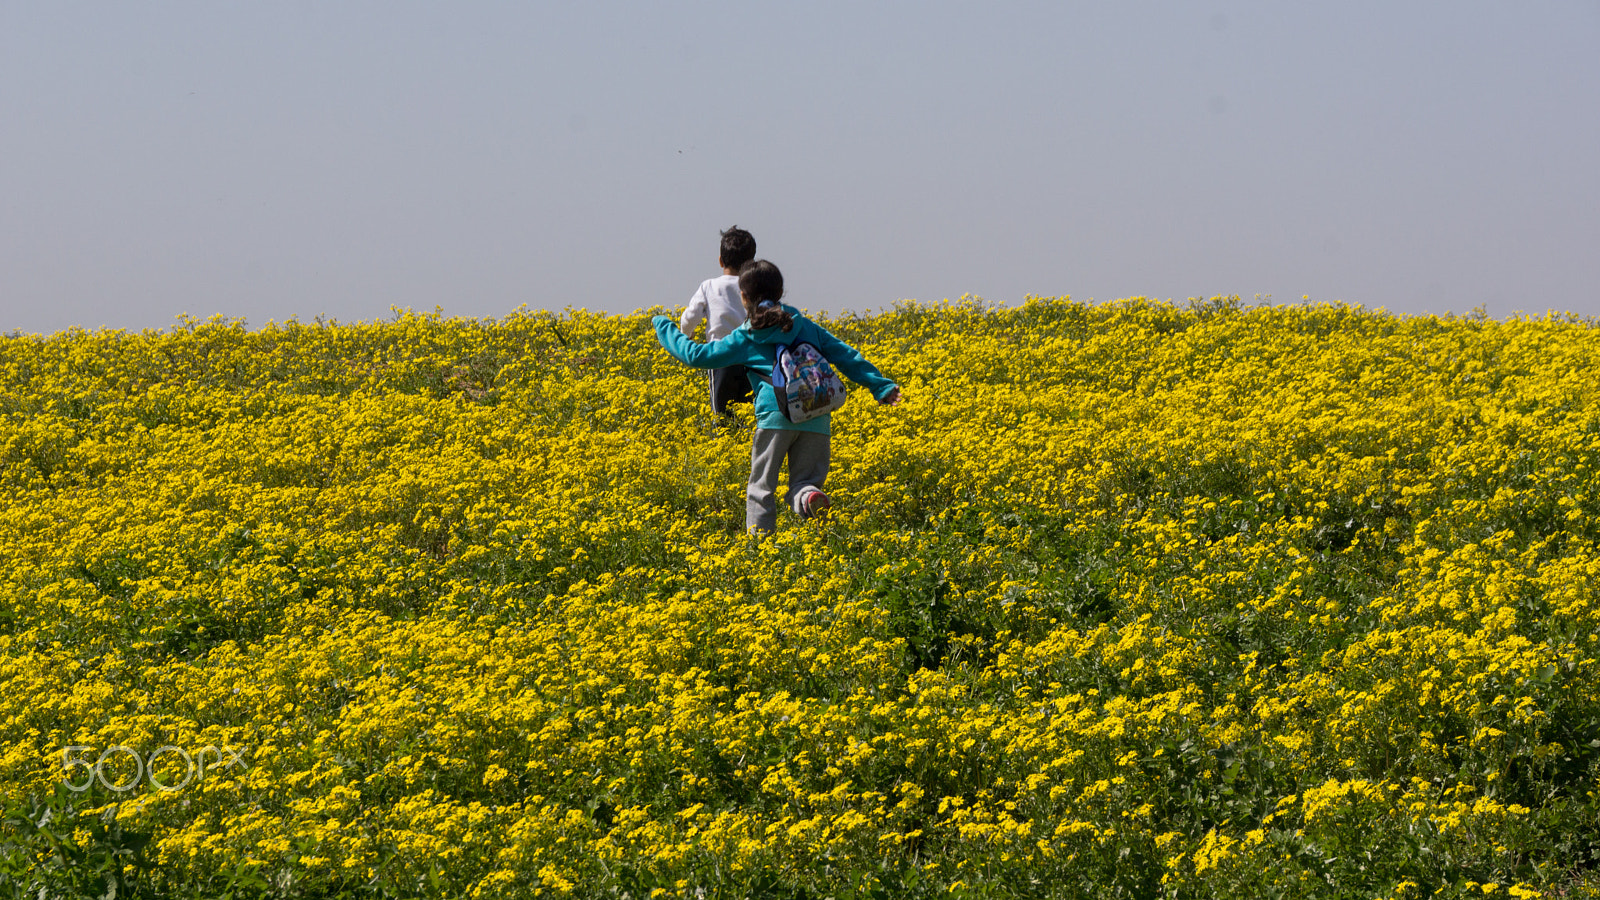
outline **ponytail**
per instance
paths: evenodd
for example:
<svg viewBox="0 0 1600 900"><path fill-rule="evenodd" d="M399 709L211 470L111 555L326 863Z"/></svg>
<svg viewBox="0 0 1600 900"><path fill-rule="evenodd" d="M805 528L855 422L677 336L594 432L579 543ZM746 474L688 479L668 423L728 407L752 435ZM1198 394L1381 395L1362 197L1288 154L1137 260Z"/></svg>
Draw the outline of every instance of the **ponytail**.
<svg viewBox="0 0 1600 900"><path fill-rule="evenodd" d="M747 302L748 316L752 329L763 329L778 326L785 332L791 330L793 323L792 315L786 311L778 301L769 299L761 301L753 306Z"/></svg>

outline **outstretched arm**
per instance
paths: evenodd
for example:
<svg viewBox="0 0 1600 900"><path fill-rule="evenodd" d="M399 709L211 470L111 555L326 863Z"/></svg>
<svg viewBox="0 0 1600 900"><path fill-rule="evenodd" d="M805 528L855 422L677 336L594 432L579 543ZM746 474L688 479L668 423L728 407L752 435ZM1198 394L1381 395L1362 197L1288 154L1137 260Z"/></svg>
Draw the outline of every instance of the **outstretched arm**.
<svg viewBox="0 0 1600 900"><path fill-rule="evenodd" d="M893 405L899 403L899 387L884 375L854 348L838 339L825 329L819 328L821 339L819 348L828 361L846 377L867 389L878 402L887 405Z"/></svg>
<svg viewBox="0 0 1600 900"><path fill-rule="evenodd" d="M746 363L746 344L739 331L716 342L703 344L692 341L680 330L669 316L656 316L653 320L657 338L664 349L681 362L696 368L711 369Z"/></svg>

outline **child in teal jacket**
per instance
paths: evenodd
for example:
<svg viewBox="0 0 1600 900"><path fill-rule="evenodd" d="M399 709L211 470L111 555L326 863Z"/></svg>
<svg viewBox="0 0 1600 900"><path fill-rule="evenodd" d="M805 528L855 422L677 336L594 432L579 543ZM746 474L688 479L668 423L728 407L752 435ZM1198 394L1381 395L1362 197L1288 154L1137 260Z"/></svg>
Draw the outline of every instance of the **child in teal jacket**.
<svg viewBox="0 0 1600 900"><path fill-rule="evenodd" d="M747 487L747 529L753 533L770 533L776 529L776 487L786 459L790 470L786 502L802 517L818 516L831 503L822 489L828 471L831 447L831 414L794 423L784 415L770 382L777 346L803 341L814 345L840 374L867 389L880 404L893 405L900 403L901 389L854 349L792 307L780 303L784 290L781 272L771 262L756 260L744 264L739 273L740 294L748 315L747 321L725 338L705 345L687 339L670 317L656 316L653 322L659 342L672 356L690 366L707 369L741 365L749 368L756 422L750 478Z"/></svg>

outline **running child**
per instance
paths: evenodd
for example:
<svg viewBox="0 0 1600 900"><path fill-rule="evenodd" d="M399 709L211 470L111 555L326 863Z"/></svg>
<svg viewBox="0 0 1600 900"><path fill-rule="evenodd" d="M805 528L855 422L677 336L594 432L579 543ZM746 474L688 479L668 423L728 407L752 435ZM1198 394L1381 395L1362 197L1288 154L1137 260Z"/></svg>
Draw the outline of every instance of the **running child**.
<svg viewBox="0 0 1600 900"><path fill-rule="evenodd" d="M867 389L880 404L895 405L901 401L901 389L855 350L790 306L780 303L784 293L782 273L770 261L756 260L742 266L737 281L748 320L723 339L702 345L688 340L667 316L657 316L653 322L659 342L673 357L695 368L744 367L750 371L756 420L747 493L747 531L768 534L776 530L776 490L786 460L790 482L785 501L802 517L817 516L831 505L823 489L829 467L831 447L831 413L801 422L791 422L781 409L770 381L778 346L803 341L814 345L840 374Z"/></svg>
<svg viewBox="0 0 1600 900"><path fill-rule="evenodd" d="M756 242L749 232L735 226L721 232L719 261L723 274L703 282L692 297L682 315L679 326L684 335L692 336L701 321L706 323L706 339L708 343L722 339L739 327L747 318L739 293L738 276L741 266L755 258ZM718 416L732 417L726 406L730 403L747 403L752 399L749 385L742 366L714 368L709 376L711 407Z"/></svg>

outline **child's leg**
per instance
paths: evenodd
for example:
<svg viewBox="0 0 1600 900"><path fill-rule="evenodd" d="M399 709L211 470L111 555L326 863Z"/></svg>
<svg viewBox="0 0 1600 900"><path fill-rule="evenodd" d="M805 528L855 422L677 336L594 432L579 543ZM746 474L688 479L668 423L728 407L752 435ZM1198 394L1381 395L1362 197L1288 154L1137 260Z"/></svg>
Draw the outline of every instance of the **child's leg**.
<svg viewBox="0 0 1600 900"><path fill-rule="evenodd" d="M751 461L751 472L747 487L747 531L772 533L776 528L776 489L789 448L795 437L807 433L790 430L757 428L754 433Z"/></svg>
<svg viewBox="0 0 1600 900"><path fill-rule="evenodd" d="M786 499L791 508L804 515L794 504L803 488L812 487L821 490L827 477L831 454L831 436L825 433L797 432L797 436L788 451L789 486Z"/></svg>

